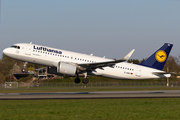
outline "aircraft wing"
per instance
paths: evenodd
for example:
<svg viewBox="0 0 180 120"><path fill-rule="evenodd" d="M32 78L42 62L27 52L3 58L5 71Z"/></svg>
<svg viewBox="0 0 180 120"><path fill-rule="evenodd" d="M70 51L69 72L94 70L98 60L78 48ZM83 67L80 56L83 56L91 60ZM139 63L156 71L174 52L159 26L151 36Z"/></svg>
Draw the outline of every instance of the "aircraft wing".
<svg viewBox="0 0 180 120"><path fill-rule="evenodd" d="M86 69L94 69L98 68L107 67L107 66L111 67L117 63L123 62L128 60L131 56L135 50L136 49L134 49L130 51L123 59L115 60L104 62L93 63L83 64L79 64L77 65Z"/></svg>

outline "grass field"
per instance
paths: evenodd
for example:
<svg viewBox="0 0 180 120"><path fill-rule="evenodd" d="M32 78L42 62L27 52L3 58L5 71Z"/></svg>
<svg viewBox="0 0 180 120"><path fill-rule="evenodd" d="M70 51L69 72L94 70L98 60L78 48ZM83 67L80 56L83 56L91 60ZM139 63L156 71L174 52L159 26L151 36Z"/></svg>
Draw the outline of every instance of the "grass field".
<svg viewBox="0 0 180 120"><path fill-rule="evenodd" d="M37 120L179 120L180 116L180 99L176 98L163 99L159 99L152 98L154 99L98 99L66 100L4 100L0 101L0 120Z"/></svg>

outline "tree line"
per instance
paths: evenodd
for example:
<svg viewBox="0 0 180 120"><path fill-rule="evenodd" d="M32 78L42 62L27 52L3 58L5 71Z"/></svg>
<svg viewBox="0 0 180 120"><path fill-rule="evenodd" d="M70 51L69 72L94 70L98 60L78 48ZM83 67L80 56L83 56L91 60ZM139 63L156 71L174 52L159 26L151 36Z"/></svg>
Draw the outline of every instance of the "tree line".
<svg viewBox="0 0 180 120"><path fill-rule="evenodd" d="M18 60L13 59L3 54L1 59L0 60L0 83L5 83L3 82L9 81L10 77L12 77L12 74L10 72L14 65L15 64L16 64L21 68L23 68L23 62ZM170 70L167 72L173 72L177 74L175 75L179 75L180 73L180 55L179 57L169 56L167 61L165 65L163 70L165 71ZM43 67L43 66L35 64L29 63L28 62L27 69L28 70L33 70L38 68ZM135 59L129 59L127 62L135 64L138 64L144 61L146 59L141 60Z"/></svg>

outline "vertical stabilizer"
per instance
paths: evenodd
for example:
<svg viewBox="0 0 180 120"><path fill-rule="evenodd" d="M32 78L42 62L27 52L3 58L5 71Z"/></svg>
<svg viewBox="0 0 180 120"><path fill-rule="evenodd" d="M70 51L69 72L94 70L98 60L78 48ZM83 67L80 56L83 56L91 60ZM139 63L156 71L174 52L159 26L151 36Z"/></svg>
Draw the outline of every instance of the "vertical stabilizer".
<svg viewBox="0 0 180 120"><path fill-rule="evenodd" d="M145 66L153 68L160 70L162 70L166 62L170 52L172 48L173 44L165 43L164 45L149 57L148 59L138 65L140 65Z"/></svg>

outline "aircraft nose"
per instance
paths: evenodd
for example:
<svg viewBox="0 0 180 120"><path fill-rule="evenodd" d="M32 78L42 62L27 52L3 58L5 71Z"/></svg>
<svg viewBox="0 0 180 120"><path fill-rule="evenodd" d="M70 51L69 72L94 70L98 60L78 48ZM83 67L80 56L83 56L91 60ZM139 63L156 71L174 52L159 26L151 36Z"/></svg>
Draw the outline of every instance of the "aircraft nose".
<svg viewBox="0 0 180 120"><path fill-rule="evenodd" d="M3 52L6 56L8 53L12 53L10 52L12 51L7 48L3 50Z"/></svg>

